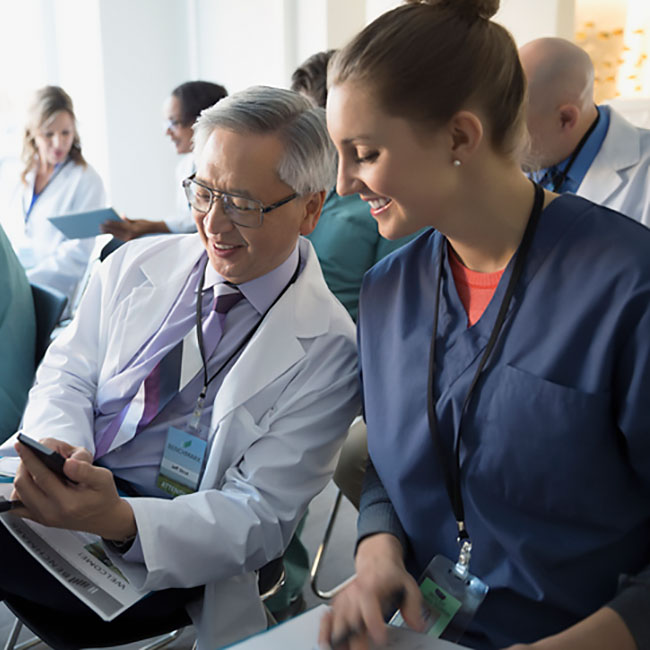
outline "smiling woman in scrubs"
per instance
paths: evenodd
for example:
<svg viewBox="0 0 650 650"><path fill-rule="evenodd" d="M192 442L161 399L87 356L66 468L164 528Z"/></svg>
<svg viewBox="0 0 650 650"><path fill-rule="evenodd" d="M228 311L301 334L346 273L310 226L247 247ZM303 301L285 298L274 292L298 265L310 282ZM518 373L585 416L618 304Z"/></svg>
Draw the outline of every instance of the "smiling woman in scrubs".
<svg viewBox="0 0 650 650"><path fill-rule="evenodd" d="M55 86L47 86L37 91L30 107L23 142L22 171L3 165L0 169L0 220L22 264L27 270L30 281L52 287L71 297L88 264L90 255L95 239L69 240L49 222L48 217L103 208L106 202L103 184L98 174L83 158L72 100L64 90Z"/></svg>
<svg viewBox="0 0 650 650"><path fill-rule="evenodd" d="M421 629L419 580L434 556L439 567L459 562L490 589L459 642L472 648L600 649L650 647L646 567L650 559L650 259L650 231L629 219L573 195L557 196L536 186L519 171L526 138L524 108L525 80L512 37L491 19L499 0L433 0L408 3L378 18L336 56L329 70L328 127L340 155L337 191L343 195L358 193L368 204L383 236L396 239L428 226L434 227L368 271L360 299L359 350L370 458L362 499L354 583L335 600L333 614L324 619L320 641L345 640L340 647L366 648L365 628L376 641L384 638L381 609L398 595L404 620Z"/></svg>

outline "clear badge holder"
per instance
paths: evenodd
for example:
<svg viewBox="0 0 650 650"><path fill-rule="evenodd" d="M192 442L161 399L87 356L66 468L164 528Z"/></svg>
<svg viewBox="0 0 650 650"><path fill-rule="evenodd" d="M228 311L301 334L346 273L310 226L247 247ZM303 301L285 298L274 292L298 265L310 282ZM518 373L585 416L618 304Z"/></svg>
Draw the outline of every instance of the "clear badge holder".
<svg viewBox="0 0 650 650"><path fill-rule="evenodd" d="M199 397L189 423L188 430L189 433L199 438L202 438L201 416L202 416L205 400L206 387L205 386Z"/></svg>
<svg viewBox="0 0 650 650"><path fill-rule="evenodd" d="M425 607L423 613L426 623L425 633L430 636L454 642L459 641L485 597L489 588L483 581L469 572L469 562L471 554L471 543L466 539L462 544L458 562L454 562L443 556L438 555L433 558L421 577L420 586ZM388 623L398 627L406 626L399 610Z"/></svg>

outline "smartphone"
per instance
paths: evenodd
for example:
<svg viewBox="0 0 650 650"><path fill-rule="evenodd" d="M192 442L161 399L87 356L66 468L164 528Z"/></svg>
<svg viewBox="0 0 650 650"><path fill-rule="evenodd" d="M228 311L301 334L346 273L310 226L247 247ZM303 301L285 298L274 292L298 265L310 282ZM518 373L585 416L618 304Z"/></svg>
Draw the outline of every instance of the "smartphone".
<svg viewBox="0 0 650 650"><path fill-rule="evenodd" d="M0 513L7 512L15 508L22 507L22 501L0 499Z"/></svg>
<svg viewBox="0 0 650 650"><path fill-rule="evenodd" d="M18 433L17 440L26 446L51 470L70 483L77 483L68 478L63 471L63 467L66 459L60 454L37 441L22 433Z"/></svg>

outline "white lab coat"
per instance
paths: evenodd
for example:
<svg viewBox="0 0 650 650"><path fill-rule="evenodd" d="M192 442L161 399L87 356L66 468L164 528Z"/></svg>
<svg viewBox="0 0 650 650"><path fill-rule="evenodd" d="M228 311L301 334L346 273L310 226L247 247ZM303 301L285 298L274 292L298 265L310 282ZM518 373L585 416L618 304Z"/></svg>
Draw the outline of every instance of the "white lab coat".
<svg viewBox="0 0 650 650"><path fill-rule="evenodd" d="M282 554L310 500L321 491L331 476L346 429L359 410L354 326L346 311L327 289L313 248L307 240L300 239L300 252L305 268L270 312L223 382L213 405L211 439L206 466L198 493L173 499L141 498L130 500L135 514L147 572L142 588L153 589L206 585L204 599L187 608L197 628L200 647L213 649L265 628L266 621L258 595L255 570ZM53 437L94 450L93 415L96 405L117 397L106 388L108 380L116 375L160 325L203 250L198 235L171 235L132 242L112 254L93 276L75 318L50 347L39 370L24 417L23 431L36 438ZM11 455L11 438L0 450L3 455Z"/></svg>
<svg viewBox="0 0 650 650"><path fill-rule="evenodd" d="M633 125L611 107L608 107L610 112L610 123L606 136L598 153L578 189L577 194L594 202L618 211L650 227L650 130L639 128Z"/></svg>
<svg viewBox="0 0 650 650"><path fill-rule="evenodd" d="M32 198L35 176L35 172L28 173L26 186L20 179L20 168L18 164L4 163L0 169L0 220L31 282L42 284L59 290L71 300L77 285L83 276L95 243L95 238L69 240L49 222L48 217L107 207L103 183L96 171L89 165L84 167L69 161L44 190L34 205L26 223L25 215Z"/></svg>

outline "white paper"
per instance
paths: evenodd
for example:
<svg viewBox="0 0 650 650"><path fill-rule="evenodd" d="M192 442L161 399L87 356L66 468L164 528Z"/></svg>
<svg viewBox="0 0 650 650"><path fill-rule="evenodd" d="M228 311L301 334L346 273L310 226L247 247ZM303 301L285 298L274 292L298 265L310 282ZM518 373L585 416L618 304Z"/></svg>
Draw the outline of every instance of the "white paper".
<svg viewBox="0 0 650 650"><path fill-rule="evenodd" d="M10 457L0 457L0 476L9 477L14 477L20 463L20 458L16 456L17 457L8 456Z"/></svg>
<svg viewBox="0 0 650 650"><path fill-rule="evenodd" d="M27 551L67 588L104 620L109 622L149 592L135 590L126 575L140 579L144 577L145 568L107 555L98 536L75 531L46 527L31 521L7 513L0 516L0 521Z"/></svg>
<svg viewBox="0 0 650 650"><path fill-rule="evenodd" d="M231 650L318 650L318 633L322 616L328 609L326 605L320 605L288 621L230 647ZM388 643L380 650L450 650L463 648L463 646L426 636L407 629L403 629L387 626L388 636ZM372 642L369 647L379 650Z"/></svg>

